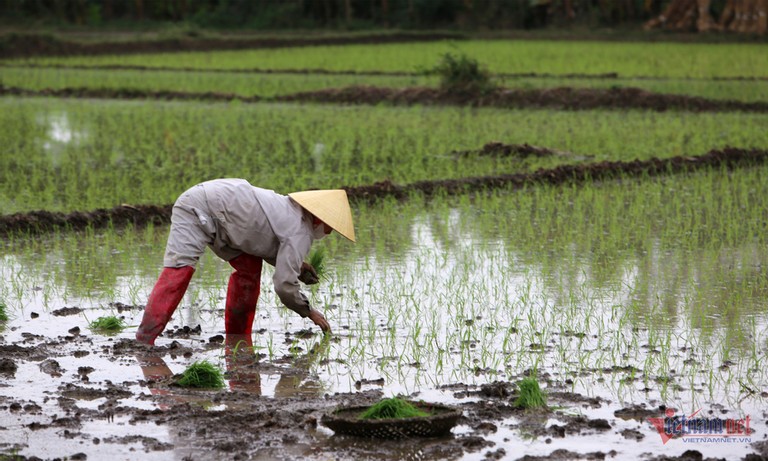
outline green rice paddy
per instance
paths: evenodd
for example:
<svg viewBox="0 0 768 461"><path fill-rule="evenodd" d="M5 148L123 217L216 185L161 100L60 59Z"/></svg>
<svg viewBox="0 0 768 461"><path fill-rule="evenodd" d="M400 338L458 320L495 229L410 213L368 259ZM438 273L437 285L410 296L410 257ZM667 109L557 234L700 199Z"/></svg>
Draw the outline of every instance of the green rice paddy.
<svg viewBox="0 0 768 461"><path fill-rule="evenodd" d="M458 383L517 381L535 369L575 391L623 402L657 402L688 410L718 404L747 414L765 406L768 276L768 186L766 165L652 177L628 178L574 185L489 190L483 193L354 204L357 245L332 236L319 243L326 251L326 278L309 295L334 327L334 341L310 370L330 391L351 391L359 380L384 379L386 393L403 394ZM768 149L768 114L611 111L506 110L458 108L133 101L6 97L0 100L0 212L92 210L127 203L171 204L184 189L209 178L235 176L284 193L302 189L365 185L386 179L398 183L531 171L565 164L702 154L726 146ZM0 295L12 319L25 318L31 309L48 311L75 303L108 315L116 303L143 305L159 272L168 227L128 227L34 236L12 235L0 242ZM691 84L699 94L766 102L765 81L718 81L715 77L765 77L765 45L722 45L469 41L454 44L498 72L599 73L695 80ZM406 71L430 64L448 44L416 45L361 46L144 56L35 59L36 64L185 66L203 69L270 68ZM222 305L230 266L206 252L172 325L203 325L204 338L222 332ZM57 84L51 69L0 68L5 85L52 86L96 86L101 75L114 74L104 85L143 85L160 89L175 77L172 71L63 70ZM269 286L272 268L266 266L256 325L266 330L253 339L269 360L311 349L314 338L285 341L285 333L309 326L283 307ZM549 147L567 155L530 159L456 155L493 141ZM217 91L216 73L192 72L179 85L192 91ZM276 94L284 89L248 89L247 78L270 80L274 76L225 74L234 91ZM347 76L296 76L296 85L340 84ZM563 81L527 78L517 84L541 87ZM381 78L386 85L405 83L412 77ZM674 91L680 81L648 83ZM223 359L220 349L206 356L214 364ZM136 311L127 323L137 324L142 312Z"/></svg>
<svg viewBox="0 0 768 461"><path fill-rule="evenodd" d="M168 53L146 55L79 57L43 57L9 62L27 62L47 65L58 64L96 66L138 66L207 69L308 69L405 72L432 67L445 52L463 53L472 56L494 73L602 74L615 72L624 77L646 76L703 78L722 77L765 77L768 65L763 58L765 49L763 44L720 44L652 43L528 40L469 40L422 43L372 45L319 46L239 51Z"/></svg>
<svg viewBox="0 0 768 461"><path fill-rule="evenodd" d="M387 179L401 185L422 180L449 179L526 171L588 161L629 160L699 154L726 146L763 149L768 143L768 114L619 111L596 110L587 112L446 108L217 103L142 101L104 101L8 97L0 101L0 126L3 130L4 150L0 160L0 211L4 214L40 209L63 211L109 208L122 204L171 204L185 188L214 177L243 176L256 185L286 193L301 189L364 185ZM530 158L456 155L456 151L478 149L489 141L542 146L570 153L565 156Z"/></svg>

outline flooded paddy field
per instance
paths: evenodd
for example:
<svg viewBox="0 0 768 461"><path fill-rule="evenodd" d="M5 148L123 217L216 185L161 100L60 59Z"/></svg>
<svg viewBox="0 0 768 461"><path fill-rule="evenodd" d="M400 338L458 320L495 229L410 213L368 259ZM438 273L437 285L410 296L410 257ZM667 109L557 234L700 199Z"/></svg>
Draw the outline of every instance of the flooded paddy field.
<svg viewBox="0 0 768 461"><path fill-rule="evenodd" d="M26 57L0 61L0 305L0 460L75 459L308 459L521 460L606 459L631 460L768 459L768 300L768 190L765 44L720 45L481 40L402 44L396 40L380 45L317 43L324 46L222 51L191 47L190 53L134 54L141 49L120 45L129 55ZM329 272L320 284L303 290L334 328L328 336L284 307L274 293L271 267L265 267L253 336L225 335L223 316L230 266L208 253L200 260L188 291L154 348L133 340L147 299L161 269L171 202L192 184L218 177L239 177L281 193L314 188L345 188L352 200L357 245L333 235L316 244L327 250ZM367 405L393 395L456 407L462 415L448 436L391 441L342 436L323 425L322 418L339 407ZM446 51L468 53L487 65L504 87L468 97L445 91L437 77L420 73ZM225 388L191 390L177 385L179 373L203 361L223 371ZM535 378L546 394L547 408L526 411L517 406L525 378ZM94 328L96 320L114 316L126 327L112 334Z"/></svg>
<svg viewBox="0 0 768 461"><path fill-rule="evenodd" d="M766 342L768 338L765 215L743 214L744 206L766 209L765 166L728 173L706 172L642 181L596 184L574 189L556 187L401 202L387 200L357 209L358 244L350 247L335 239L324 242L332 256L330 277L309 293L314 305L322 309L333 326L333 334L326 338L280 304L271 288L271 272L265 271L253 337L226 337L222 326L228 266L208 254L201 262L181 306L154 348L136 344L132 337L160 265L167 228L162 226L52 235L9 241L2 247L2 292L9 317L1 334L0 409L5 428L0 433L3 452L24 457L90 459L221 459L395 459L680 459L690 449L714 459L742 459L755 452L765 457ZM341 405L369 403L393 394L458 406L464 415L450 437L386 442L335 435L319 422L322 415ZM749 422L749 433L702 440L687 436L665 441L652 423L669 411L678 416L703 415L709 419ZM225 390L187 390L174 385L171 376L204 359L226 371ZM519 380L535 375L547 393L549 410L525 411L513 407ZM89 329L89 323L105 314L122 317L130 327L112 337ZM697 197L696 210L680 197Z"/></svg>

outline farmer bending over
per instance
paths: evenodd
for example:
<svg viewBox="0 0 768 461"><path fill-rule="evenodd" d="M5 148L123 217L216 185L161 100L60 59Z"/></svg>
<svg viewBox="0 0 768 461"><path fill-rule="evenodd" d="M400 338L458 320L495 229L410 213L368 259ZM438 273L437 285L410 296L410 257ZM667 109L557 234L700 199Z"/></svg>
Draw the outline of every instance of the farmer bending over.
<svg viewBox="0 0 768 461"><path fill-rule="evenodd" d="M350 208L345 190L324 190L296 192L286 196L252 186L244 179L218 179L196 185L182 194L173 205L170 231L164 258L164 268L150 295L136 337L138 341L151 345L164 329L185 293L197 262L207 246L235 269L229 280L225 309L225 330L227 334L251 334L260 288L260 278L263 260L275 267L273 279L275 290L283 304L303 317L308 317L326 333L332 329L323 314L311 307L307 298L300 290L299 280L307 284L318 283L316 270L304 261L314 240L319 240L334 230L353 242L355 238Z"/></svg>

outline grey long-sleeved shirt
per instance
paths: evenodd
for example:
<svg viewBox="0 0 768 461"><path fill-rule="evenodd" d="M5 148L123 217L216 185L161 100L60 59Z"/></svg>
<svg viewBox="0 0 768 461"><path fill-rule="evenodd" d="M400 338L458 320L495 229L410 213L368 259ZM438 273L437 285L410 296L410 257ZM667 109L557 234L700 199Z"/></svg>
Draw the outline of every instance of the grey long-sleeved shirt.
<svg viewBox="0 0 768 461"><path fill-rule="evenodd" d="M175 206L192 213L177 213L197 220L209 236L213 236L213 242L208 244L217 255L228 261L244 252L259 257L275 267L273 279L276 294L285 305L303 317L308 316L310 309L309 301L301 291L298 279L303 261L310 249L313 239L312 215L287 196L253 186L243 179L218 179L202 183L181 196ZM199 196L202 189L205 197Z"/></svg>

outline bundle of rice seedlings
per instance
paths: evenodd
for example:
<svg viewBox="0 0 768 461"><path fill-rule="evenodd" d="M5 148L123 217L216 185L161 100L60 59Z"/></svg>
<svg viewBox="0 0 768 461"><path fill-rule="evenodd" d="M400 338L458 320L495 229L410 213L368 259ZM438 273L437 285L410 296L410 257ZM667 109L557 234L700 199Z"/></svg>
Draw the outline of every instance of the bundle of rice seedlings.
<svg viewBox="0 0 768 461"><path fill-rule="evenodd" d="M92 330L111 333L115 333L123 330L126 326L125 322L121 319L115 316L106 316L104 317L99 317L94 321L89 323L89 328Z"/></svg>
<svg viewBox="0 0 768 461"><path fill-rule="evenodd" d="M405 400L397 397L384 399L373 405L359 415L359 419L390 419L394 418L399 419L403 418L422 417L431 416L427 413Z"/></svg>
<svg viewBox="0 0 768 461"><path fill-rule="evenodd" d="M527 377L520 382L518 386L520 392L514 404L516 407L528 409L546 407L546 398L537 381L534 377Z"/></svg>
<svg viewBox="0 0 768 461"><path fill-rule="evenodd" d="M8 320L9 318L7 314L7 307L4 302L0 302L0 322L4 322Z"/></svg>
<svg viewBox="0 0 768 461"><path fill-rule="evenodd" d="M195 388L221 388L225 386L223 374L217 367L205 360L192 363L181 375L175 383L182 387Z"/></svg>
<svg viewBox="0 0 768 461"><path fill-rule="evenodd" d="M313 266L317 274L317 278L323 278L325 274L326 266L325 268L326 248L321 246L312 249L310 254L308 263Z"/></svg>

